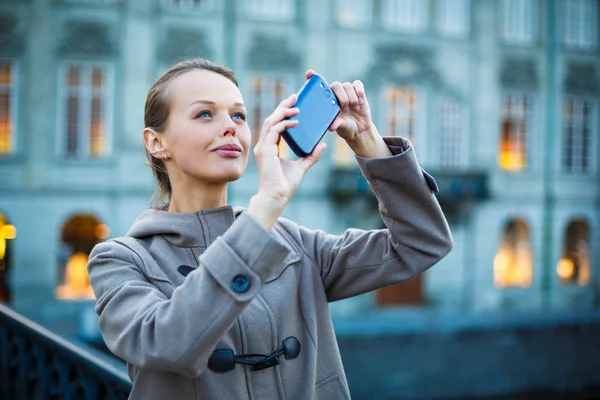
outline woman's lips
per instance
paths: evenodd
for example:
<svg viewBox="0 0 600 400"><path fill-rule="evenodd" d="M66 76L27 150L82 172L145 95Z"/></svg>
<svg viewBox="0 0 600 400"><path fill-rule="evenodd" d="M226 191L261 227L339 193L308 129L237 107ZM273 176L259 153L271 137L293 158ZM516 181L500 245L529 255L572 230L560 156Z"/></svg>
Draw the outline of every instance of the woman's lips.
<svg viewBox="0 0 600 400"><path fill-rule="evenodd" d="M234 144L227 144L222 146L221 146L214 150L216 153L222 156L232 158L239 157L242 153L241 149L238 145Z"/></svg>

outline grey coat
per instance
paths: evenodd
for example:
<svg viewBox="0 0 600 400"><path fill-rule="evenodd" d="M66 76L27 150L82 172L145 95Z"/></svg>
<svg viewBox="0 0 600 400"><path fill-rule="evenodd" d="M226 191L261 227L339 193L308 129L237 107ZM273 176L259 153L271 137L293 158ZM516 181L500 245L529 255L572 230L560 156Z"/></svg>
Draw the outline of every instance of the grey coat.
<svg viewBox="0 0 600 400"><path fill-rule="evenodd" d="M227 206L188 214L148 210L141 215L126 236L98 244L91 254L88 269L96 297L100 330L109 349L127 362L128 372L133 382L131 399L346 399L350 396L327 303L343 299L412 278L435 264L452 249L452 240L448 225L433 193L437 188L434 180L419 167L410 141L399 138L385 138L394 156L380 159L357 158L360 167L379 200L379 209L387 229L368 231L349 229L340 237L308 229L280 217L269 232L242 210ZM232 349L235 354L255 353L269 355L281 346L283 338L295 336L302 346L296 359L278 357L279 365L256 371L250 365L238 364L230 372L218 373L207 367L209 358L215 349ZM177 269L192 270L186 277Z"/></svg>

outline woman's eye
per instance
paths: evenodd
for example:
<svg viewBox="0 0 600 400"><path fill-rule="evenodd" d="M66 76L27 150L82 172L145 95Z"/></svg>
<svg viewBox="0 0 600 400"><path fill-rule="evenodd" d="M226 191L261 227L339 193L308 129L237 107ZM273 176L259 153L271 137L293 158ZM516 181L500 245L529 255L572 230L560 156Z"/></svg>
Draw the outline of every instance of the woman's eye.
<svg viewBox="0 0 600 400"><path fill-rule="evenodd" d="M246 118L245 114L241 113L235 113L232 117L235 119L246 120Z"/></svg>
<svg viewBox="0 0 600 400"><path fill-rule="evenodd" d="M198 114L197 113L197 118L206 118L210 117L210 113L207 111L203 111Z"/></svg>

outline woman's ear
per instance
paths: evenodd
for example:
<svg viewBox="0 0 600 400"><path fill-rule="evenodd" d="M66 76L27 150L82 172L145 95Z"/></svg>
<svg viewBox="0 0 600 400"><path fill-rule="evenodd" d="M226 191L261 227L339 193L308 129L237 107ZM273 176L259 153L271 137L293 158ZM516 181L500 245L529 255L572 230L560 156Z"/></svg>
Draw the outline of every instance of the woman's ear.
<svg viewBox="0 0 600 400"><path fill-rule="evenodd" d="M146 148L150 153L154 157L160 159L167 160L169 157L164 141L154 129L150 128L145 128L143 132L143 136L144 144Z"/></svg>

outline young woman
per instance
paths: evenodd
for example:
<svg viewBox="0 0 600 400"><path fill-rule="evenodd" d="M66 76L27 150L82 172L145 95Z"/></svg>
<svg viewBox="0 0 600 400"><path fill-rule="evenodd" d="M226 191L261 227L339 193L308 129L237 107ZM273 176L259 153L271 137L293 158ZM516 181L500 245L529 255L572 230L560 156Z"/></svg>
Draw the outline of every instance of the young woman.
<svg viewBox="0 0 600 400"><path fill-rule="evenodd" d="M371 120L369 105L362 82L331 84L343 110L329 128L345 139L356 155L359 166L377 196L382 217L387 229L370 231L350 229L339 237L308 229L280 217L308 169L317 162L326 145L321 143L311 155L295 162L278 158L279 134L296 123L287 118L297 114L295 94L286 98L265 121L253 151L259 170L259 189L245 210L227 206L227 184L240 178L245 170L251 148L251 133L246 120L246 109L234 75L229 69L199 58L173 65L151 88L146 101L143 139L162 197L167 200L164 206L143 212L125 237L99 243L92 252L88 267L97 302L100 329L109 350L126 361L133 384L131 399L346 399L350 396L327 304L415 277L436 263L452 249L452 237L433 192L438 189L433 179L419 167L411 143L400 137L382 139Z"/></svg>

